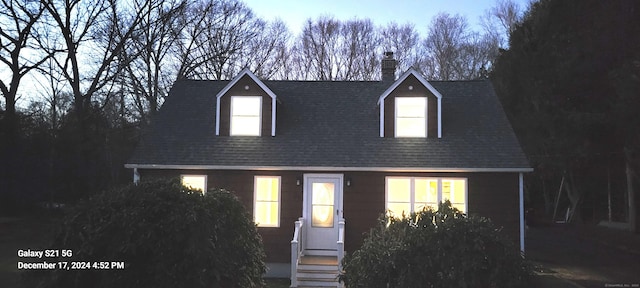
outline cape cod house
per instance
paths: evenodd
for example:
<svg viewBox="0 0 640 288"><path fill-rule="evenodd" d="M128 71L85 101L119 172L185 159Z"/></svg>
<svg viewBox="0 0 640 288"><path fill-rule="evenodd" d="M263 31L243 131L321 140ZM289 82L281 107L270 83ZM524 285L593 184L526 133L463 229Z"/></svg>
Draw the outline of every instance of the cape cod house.
<svg viewBox="0 0 640 288"><path fill-rule="evenodd" d="M378 217L387 210L393 213L411 212L449 199L455 207L467 213L488 217L524 248L523 173L532 171L489 81L427 81L412 68L395 80L395 61L391 53L386 53L382 63L382 81L262 81L246 69L230 81L209 81L181 80L176 82L151 128L144 136L126 167L134 169L134 178L181 176L185 183L200 188L222 187L234 191L254 218L264 242L270 276L291 277L292 286L334 286L340 258L361 246L364 233L374 226Z"/></svg>

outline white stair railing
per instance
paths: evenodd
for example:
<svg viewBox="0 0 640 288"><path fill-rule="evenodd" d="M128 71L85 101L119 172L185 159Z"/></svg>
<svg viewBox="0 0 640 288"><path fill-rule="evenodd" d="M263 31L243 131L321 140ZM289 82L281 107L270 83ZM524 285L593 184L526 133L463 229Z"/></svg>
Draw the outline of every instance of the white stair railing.
<svg viewBox="0 0 640 288"><path fill-rule="evenodd" d="M342 258L343 260L345 254L344 247L344 242L345 236L344 238L345 226L345 221L343 218L339 220L338 226L339 230L338 232L337 251L337 257L339 272L343 271L342 270Z"/></svg>
<svg viewBox="0 0 640 288"><path fill-rule="evenodd" d="M302 231L304 220L304 218L299 218L299 220L295 222L295 228L293 238L291 242L291 287L298 287L297 278L297 270L300 257L303 250L302 243Z"/></svg>

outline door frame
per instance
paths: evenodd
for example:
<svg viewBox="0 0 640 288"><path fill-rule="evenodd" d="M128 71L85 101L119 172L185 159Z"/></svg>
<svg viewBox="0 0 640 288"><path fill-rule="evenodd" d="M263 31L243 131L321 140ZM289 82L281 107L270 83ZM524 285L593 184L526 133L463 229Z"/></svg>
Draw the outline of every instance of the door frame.
<svg viewBox="0 0 640 288"><path fill-rule="evenodd" d="M339 184L336 188L335 194L336 200L336 209L339 210L336 223L343 219L344 213L343 209L344 179L344 174L334 174L312 173L304 173L303 176L303 212L302 214L305 220L305 225L310 225L309 213L311 208L309 198L310 194L309 185L311 179L316 178L330 178L338 180ZM306 233L308 227L305 227L304 231L304 236L302 246L303 250L306 250L307 246L306 244L307 232ZM313 254L326 254L319 250L311 250L317 252ZM329 255L335 255L335 252L331 252L327 251ZM339 229L339 227L335 225L335 229ZM338 240L336 237L336 242Z"/></svg>

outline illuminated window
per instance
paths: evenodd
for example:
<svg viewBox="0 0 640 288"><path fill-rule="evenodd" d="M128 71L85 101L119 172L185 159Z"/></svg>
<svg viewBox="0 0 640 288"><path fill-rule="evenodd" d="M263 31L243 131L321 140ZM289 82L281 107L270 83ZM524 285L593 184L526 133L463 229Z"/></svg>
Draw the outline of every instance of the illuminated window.
<svg viewBox="0 0 640 288"><path fill-rule="evenodd" d="M413 210L414 212L423 210L425 208L431 208L437 211L439 202L438 199L438 179L431 179L417 178L413 179L414 183L414 195Z"/></svg>
<svg viewBox="0 0 640 288"><path fill-rule="evenodd" d="M386 177L386 200L387 211L393 215L399 217L404 214L407 215L413 212L418 212L427 206L437 211L439 203L449 199L451 205L466 214L467 209L466 205L467 187L466 179L450 178L426 178L404 177Z"/></svg>
<svg viewBox="0 0 640 288"><path fill-rule="evenodd" d="M183 185L192 189L197 190L203 191L203 193L206 192L206 179L207 179L206 175L182 175L181 178L182 185Z"/></svg>
<svg viewBox="0 0 640 288"><path fill-rule="evenodd" d="M279 227L280 197L280 177L268 176L256 176L254 180L255 185L254 190L255 203L254 204L254 220L258 227Z"/></svg>
<svg viewBox="0 0 640 288"><path fill-rule="evenodd" d="M261 115L262 97L256 96L231 96L231 110L230 131L230 135L235 136L260 136L261 126Z"/></svg>
<svg viewBox="0 0 640 288"><path fill-rule="evenodd" d="M334 215L335 187L334 183L321 183L317 182L312 184L312 216L311 227L318 227L329 228L334 226Z"/></svg>
<svg viewBox="0 0 640 288"><path fill-rule="evenodd" d="M461 211L466 212L466 181L461 179L442 179L442 201L449 200L454 207Z"/></svg>
<svg viewBox="0 0 640 288"><path fill-rule="evenodd" d="M404 213L408 215L409 213L413 211L411 207L412 202L411 199L411 184L412 180L409 178L387 178L387 208L393 215L400 216Z"/></svg>
<svg viewBox="0 0 640 288"><path fill-rule="evenodd" d="M427 130L426 132L427 97L395 97L395 137L426 137Z"/></svg>

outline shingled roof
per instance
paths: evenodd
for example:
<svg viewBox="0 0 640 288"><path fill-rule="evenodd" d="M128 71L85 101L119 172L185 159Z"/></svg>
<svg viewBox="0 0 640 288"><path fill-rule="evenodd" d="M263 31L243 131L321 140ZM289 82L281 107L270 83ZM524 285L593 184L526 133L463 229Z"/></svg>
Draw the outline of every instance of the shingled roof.
<svg viewBox="0 0 640 288"><path fill-rule="evenodd" d="M276 94L278 99L276 136L249 137L215 136L216 94L227 85L230 81L212 81L180 80L175 83L151 128L147 130L127 165L128 168L209 169L246 169L321 170L396 171L532 171L489 81L428 81L442 96L442 138L404 138L380 137L378 98L391 84L377 81L263 81Z"/></svg>

